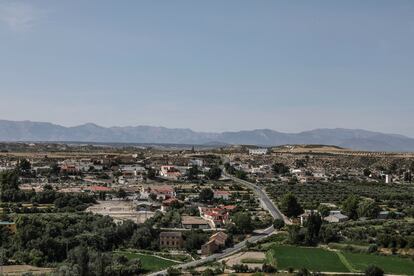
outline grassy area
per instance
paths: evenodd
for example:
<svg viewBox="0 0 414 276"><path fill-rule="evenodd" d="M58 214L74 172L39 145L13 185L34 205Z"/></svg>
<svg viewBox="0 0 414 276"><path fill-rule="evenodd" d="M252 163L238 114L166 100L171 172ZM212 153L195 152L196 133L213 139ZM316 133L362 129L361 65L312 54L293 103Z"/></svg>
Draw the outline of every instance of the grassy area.
<svg viewBox="0 0 414 276"><path fill-rule="evenodd" d="M123 255L127 257L129 259L134 259L139 258L141 261L143 268L146 272L153 272L165 269L169 267L177 264L177 262L160 258L156 256L143 254L141 253L137 253L126 251L116 251L118 252L113 252L117 255Z"/></svg>
<svg viewBox="0 0 414 276"><path fill-rule="evenodd" d="M362 271L366 269L370 265L375 265L382 268L386 273L393 274L399 274L414 275L414 263L411 259L398 257L394 256L384 256L365 254L357 253L341 252L345 257L356 270Z"/></svg>
<svg viewBox="0 0 414 276"><path fill-rule="evenodd" d="M298 269L302 268L306 268L312 271L344 272L349 272L349 269L344 265L335 252L330 251L319 248L308 248L280 245L275 245L268 253L268 261L277 266L277 268L284 270L290 268Z"/></svg>
<svg viewBox="0 0 414 276"><path fill-rule="evenodd" d="M297 269L306 268L312 271L331 272L362 272L370 265L375 265L383 269L388 274L410 275L414 275L414 261L408 258L403 258L395 256L383 256L371 254L358 253L354 253L343 251L331 251L320 248L309 248L284 245L275 245L267 252L267 262L274 264L280 269L284 270L290 268Z"/></svg>

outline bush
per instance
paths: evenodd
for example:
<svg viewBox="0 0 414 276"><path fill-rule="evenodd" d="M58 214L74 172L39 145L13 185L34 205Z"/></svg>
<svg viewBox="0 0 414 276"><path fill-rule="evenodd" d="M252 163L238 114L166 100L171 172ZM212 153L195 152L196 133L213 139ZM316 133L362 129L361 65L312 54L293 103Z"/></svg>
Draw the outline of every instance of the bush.
<svg viewBox="0 0 414 276"><path fill-rule="evenodd" d="M368 276L382 276L384 275L384 271L380 268L376 266L372 265L368 267L365 271L365 275Z"/></svg>
<svg viewBox="0 0 414 276"><path fill-rule="evenodd" d="M233 265L232 269L235 270L236 273L247 273L249 271L249 267L247 265L241 264L237 264Z"/></svg>
<svg viewBox="0 0 414 276"><path fill-rule="evenodd" d="M268 264L263 264L262 269L263 272L268 273L275 273L277 272L277 268L272 265Z"/></svg>
<svg viewBox="0 0 414 276"><path fill-rule="evenodd" d="M368 253L374 253L378 251L378 246L375 244L371 244L368 248Z"/></svg>
<svg viewBox="0 0 414 276"><path fill-rule="evenodd" d="M282 229L285 225L285 224L284 220L280 219L275 219L273 223L274 228L277 230L278 230Z"/></svg>

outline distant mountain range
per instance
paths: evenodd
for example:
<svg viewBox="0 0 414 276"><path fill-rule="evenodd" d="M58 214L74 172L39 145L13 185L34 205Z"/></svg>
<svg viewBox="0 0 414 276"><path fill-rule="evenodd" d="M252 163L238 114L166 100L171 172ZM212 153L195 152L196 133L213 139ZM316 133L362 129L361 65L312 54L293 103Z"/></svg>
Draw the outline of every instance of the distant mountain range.
<svg viewBox="0 0 414 276"><path fill-rule="evenodd" d="M242 131L217 133L209 132L196 132L189 129L176 129L150 126L122 127L102 127L95 124L89 123L73 127L66 127L46 122L14 121L0 120L0 141L52 141L56 142L63 141L92 142L121 143L156 143L179 144L233 144L275 146L289 144L316 144L331 145L358 150L379 151L405 151L414 152L414 139L405 136L394 134L387 134L357 129L318 129L296 133L284 133L268 129L262 129Z"/></svg>

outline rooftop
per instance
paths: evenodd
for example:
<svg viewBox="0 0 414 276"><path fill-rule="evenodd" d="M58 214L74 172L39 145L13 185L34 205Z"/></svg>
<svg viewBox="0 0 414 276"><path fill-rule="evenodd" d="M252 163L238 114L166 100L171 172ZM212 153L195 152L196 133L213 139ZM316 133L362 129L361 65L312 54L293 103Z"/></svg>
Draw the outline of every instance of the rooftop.
<svg viewBox="0 0 414 276"><path fill-rule="evenodd" d="M199 217L191 216L183 216L182 219L182 224L200 225L204 225L209 223L203 219Z"/></svg>

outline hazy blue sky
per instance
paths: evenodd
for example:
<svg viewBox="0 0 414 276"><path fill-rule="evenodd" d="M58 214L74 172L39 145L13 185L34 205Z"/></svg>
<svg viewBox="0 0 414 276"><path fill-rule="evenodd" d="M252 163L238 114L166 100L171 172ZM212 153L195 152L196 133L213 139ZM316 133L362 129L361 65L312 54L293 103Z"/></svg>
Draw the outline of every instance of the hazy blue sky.
<svg viewBox="0 0 414 276"><path fill-rule="evenodd" d="M256 0L160 1L154 0L142 1L68 0L34 1L0 0L0 119L48 121L69 126L89 122L106 126L143 124L172 127L188 127L195 130L214 131L265 128L291 132L326 127L361 128L414 136L414 1L349 1L296 1Z"/></svg>

